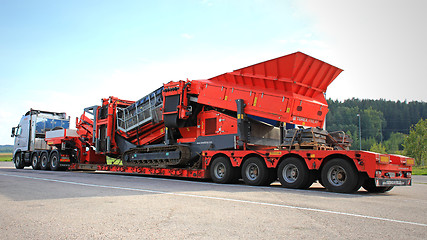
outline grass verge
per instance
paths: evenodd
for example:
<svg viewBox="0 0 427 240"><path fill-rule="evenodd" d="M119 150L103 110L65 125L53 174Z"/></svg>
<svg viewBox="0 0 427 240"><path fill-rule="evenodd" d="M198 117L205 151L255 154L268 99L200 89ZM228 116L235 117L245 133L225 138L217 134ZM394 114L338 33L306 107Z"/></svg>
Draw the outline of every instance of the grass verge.
<svg viewBox="0 0 427 240"><path fill-rule="evenodd" d="M415 167L415 165L412 169L412 174L415 175L427 175L427 166L421 166Z"/></svg>
<svg viewBox="0 0 427 240"><path fill-rule="evenodd" d="M0 153L0 161L11 161L12 159L12 153Z"/></svg>

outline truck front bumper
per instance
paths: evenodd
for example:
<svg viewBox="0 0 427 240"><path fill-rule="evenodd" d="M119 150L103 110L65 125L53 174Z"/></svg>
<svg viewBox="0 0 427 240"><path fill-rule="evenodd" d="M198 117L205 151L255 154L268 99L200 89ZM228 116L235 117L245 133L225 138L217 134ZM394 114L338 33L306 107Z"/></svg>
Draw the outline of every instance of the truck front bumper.
<svg viewBox="0 0 427 240"><path fill-rule="evenodd" d="M412 179L410 178L403 178L405 179L397 178L375 178L375 183L377 187L396 186L411 186L412 184Z"/></svg>

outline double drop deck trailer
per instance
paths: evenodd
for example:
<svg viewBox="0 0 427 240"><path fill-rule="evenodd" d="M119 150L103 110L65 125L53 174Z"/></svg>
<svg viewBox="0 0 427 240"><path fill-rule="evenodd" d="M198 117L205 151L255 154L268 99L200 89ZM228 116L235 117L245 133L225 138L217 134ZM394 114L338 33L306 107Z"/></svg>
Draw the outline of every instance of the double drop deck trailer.
<svg viewBox="0 0 427 240"><path fill-rule="evenodd" d="M55 126L39 124L39 134L33 134L34 124L32 119L57 118L61 114L32 110L27 113L12 133L15 138L14 160L16 168L31 166L35 169L97 170L190 178L209 179L217 183L231 183L242 179L247 184L261 186L279 180L283 187L302 189L309 188L316 179L330 191L348 193L355 192L362 186L370 192L383 192L391 190L395 186L411 186L411 175L414 159L397 155L348 150L350 142L344 133L329 133L323 128L328 107L324 94L327 88L342 70L303 53L298 52L203 80L170 81L136 102L113 97L103 98L101 106L86 107L81 117L76 119L76 130L69 129L68 125ZM44 148L20 147L15 144L25 138L29 144L33 140L44 141ZM120 160L118 164L107 164L107 157Z"/></svg>

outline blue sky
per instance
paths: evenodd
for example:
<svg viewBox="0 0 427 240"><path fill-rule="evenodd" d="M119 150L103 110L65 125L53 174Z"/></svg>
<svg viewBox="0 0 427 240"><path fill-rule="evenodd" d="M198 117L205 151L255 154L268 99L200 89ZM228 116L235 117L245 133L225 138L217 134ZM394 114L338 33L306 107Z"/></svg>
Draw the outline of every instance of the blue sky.
<svg viewBox="0 0 427 240"><path fill-rule="evenodd" d="M305 0L301 1L257 0L236 1L214 0L174 1L26 1L2 0L0 6L0 81L2 101L0 101L0 144L12 144L14 139L10 138L10 128L16 126L21 116L31 108L67 112L73 119L81 114L84 107L100 104L100 99L111 95L130 100L137 100L152 90L171 80L208 78L262 61L299 51L306 53L345 70L328 89L327 96L334 99L361 98L426 101L426 72L427 38L424 26L427 21L424 11L427 7L426 1L359 1L355 3L344 1L321 1Z"/></svg>

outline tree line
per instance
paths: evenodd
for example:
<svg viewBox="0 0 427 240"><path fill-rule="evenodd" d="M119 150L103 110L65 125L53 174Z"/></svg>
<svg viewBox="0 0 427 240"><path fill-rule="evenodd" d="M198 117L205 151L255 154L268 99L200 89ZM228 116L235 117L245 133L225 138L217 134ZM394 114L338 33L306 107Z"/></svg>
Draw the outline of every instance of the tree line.
<svg viewBox="0 0 427 240"><path fill-rule="evenodd" d="M426 151L427 137L423 129L425 125L423 119L427 119L427 103L415 101L409 102L405 101L375 100L353 98L342 101L328 99L329 111L326 120L326 128L329 132L338 131L343 131L353 139L353 143L351 149L355 150L360 148L360 142L362 150L369 150L377 152L408 155L415 158L415 153L411 151L409 138L416 138L412 135L417 135L418 143L420 151ZM425 160L425 156L421 154L416 159L417 164L424 165ZM359 143L359 135L361 135L361 140ZM360 134L359 131L359 120L360 122Z"/></svg>
<svg viewBox="0 0 427 240"><path fill-rule="evenodd" d="M0 153L12 153L13 151L13 145L0 145Z"/></svg>

